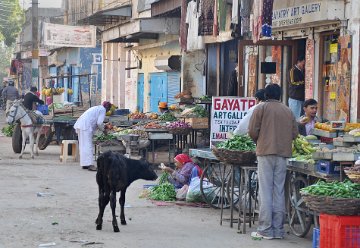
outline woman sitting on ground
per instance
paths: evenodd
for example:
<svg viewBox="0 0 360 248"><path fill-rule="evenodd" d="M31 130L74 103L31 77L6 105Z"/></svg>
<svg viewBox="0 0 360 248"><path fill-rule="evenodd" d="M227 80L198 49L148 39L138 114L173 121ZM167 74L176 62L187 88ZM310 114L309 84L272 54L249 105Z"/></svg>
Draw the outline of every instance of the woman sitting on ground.
<svg viewBox="0 0 360 248"><path fill-rule="evenodd" d="M191 178L195 176L201 176L201 170L192 160L188 155L184 154L179 154L174 158L175 166L175 170L169 167L164 167L162 170L169 173L170 175L168 179L170 183L174 185L176 189L178 189L182 188L185 184L189 184ZM196 170L192 169L196 168Z"/></svg>

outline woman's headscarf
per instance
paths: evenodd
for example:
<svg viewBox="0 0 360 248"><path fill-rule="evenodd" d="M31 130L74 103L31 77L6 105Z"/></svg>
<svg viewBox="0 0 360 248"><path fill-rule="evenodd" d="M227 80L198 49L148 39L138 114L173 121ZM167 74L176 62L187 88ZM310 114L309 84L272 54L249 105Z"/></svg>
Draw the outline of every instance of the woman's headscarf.
<svg viewBox="0 0 360 248"><path fill-rule="evenodd" d="M188 155L184 154L178 154L174 159L182 164L184 164L189 162L193 162L192 160Z"/></svg>

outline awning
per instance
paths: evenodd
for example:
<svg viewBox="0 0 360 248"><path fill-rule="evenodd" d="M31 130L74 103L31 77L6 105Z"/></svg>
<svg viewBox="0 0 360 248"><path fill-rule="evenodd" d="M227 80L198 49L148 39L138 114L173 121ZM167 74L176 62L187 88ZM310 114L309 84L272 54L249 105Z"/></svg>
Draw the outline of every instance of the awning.
<svg viewBox="0 0 360 248"><path fill-rule="evenodd" d="M137 42L141 39L157 39L159 34L165 34L178 35L180 27L180 18L145 18L141 19L137 19L132 21L110 29L103 32L102 34L102 38L104 42Z"/></svg>
<svg viewBox="0 0 360 248"><path fill-rule="evenodd" d="M132 7L131 2L127 2L126 4L112 8L99 11L96 12L78 21L79 24L101 25L111 24L112 23L117 22L123 18L126 17L131 17L132 15Z"/></svg>
<svg viewBox="0 0 360 248"><path fill-rule="evenodd" d="M181 56L179 55L168 55L166 56L157 56L154 61L154 67L160 70L169 71L173 70L178 71L182 70L181 69Z"/></svg>

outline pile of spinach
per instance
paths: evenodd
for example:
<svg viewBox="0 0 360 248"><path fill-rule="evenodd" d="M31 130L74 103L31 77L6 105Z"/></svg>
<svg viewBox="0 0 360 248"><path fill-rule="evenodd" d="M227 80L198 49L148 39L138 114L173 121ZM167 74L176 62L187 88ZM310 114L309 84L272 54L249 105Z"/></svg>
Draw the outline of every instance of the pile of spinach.
<svg viewBox="0 0 360 248"><path fill-rule="evenodd" d="M153 200L166 201L175 201L176 199L176 194L174 185L168 182L165 182L165 183L157 185L151 188L150 191L149 198Z"/></svg>
<svg viewBox="0 0 360 248"><path fill-rule="evenodd" d="M256 146L252 139L247 135L234 135L233 137L225 141L218 144L217 143L217 148L227 149L228 150L247 151L254 151L256 148Z"/></svg>

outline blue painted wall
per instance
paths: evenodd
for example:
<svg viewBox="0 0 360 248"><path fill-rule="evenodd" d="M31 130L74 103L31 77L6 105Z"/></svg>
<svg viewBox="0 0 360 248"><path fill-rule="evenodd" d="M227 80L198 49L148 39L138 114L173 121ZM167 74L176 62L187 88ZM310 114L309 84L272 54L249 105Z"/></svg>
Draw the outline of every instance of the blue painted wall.
<svg viewBox="0 0 360 248"><path fill-rule="evenodd" d="M67 61L63 66L57 67L56 72L58 76L62 73L69 73L73 75L84 74L91 73L91 69L93 62L93 53L101 54L102 52L101 46L99 43L96 48L65 48L59 51L57 55L57 61L61 63ZM78 94L80 87L79 82L81 85L81 91L85 93L89 93L89 88L88 77L81 77L79 81L79 77L73 77L70 83L67 79L62 79L57 81L57 87L72 88L75 93L67 99L66 95L64 100L79 102ZM98 68L97 83L97 87L99 93L101 89L102 69L101 64L95 66ZM54 74L55 70L52 66L50 69L50 75Z"/></svg>
<svg viewBox="0 0 360 248"><path fill-rule="evenodd" d="M85 69L87 73L91 73L91 66L93 62L93 53L102 53L101 46L99 43L96 48L81 48L80 51L80 59L82 67L80 69L80 73L83 74ZM100 90L101 89L102 69L101 65L97 65L98 69L97 85L97 89ZM81 83L81 87L83 92L88 92L89 90L89 86L87 82L87 78L81 78L80 83Z"/></svg>

